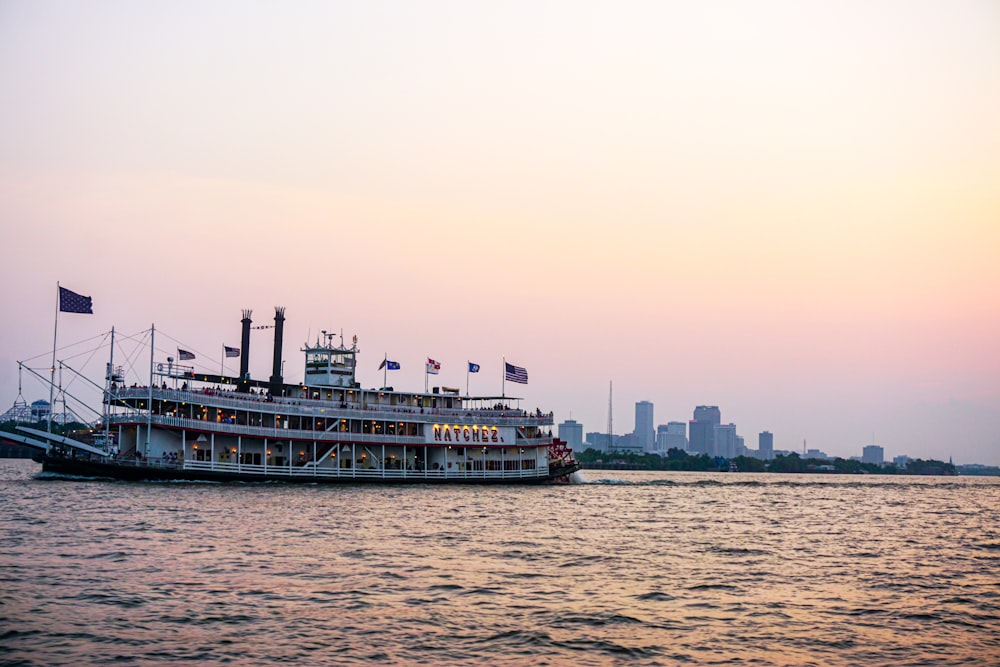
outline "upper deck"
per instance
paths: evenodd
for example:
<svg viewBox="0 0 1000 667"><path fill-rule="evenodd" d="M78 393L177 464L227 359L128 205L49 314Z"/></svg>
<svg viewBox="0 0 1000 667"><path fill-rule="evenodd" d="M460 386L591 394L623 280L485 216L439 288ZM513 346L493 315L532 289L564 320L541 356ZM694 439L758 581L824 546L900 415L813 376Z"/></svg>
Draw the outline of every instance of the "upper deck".
<svg viewBox="0 0 1000 667"><path fill-rule="evenodd" d="M303 395L275 397L210 387L181 389L138 387L115 389L113 404L144 412L151 397L154 404L154 412L162 411L163 404L190 406L199 408L237 410L264 415L278 415L330 419L334 418L391 420L430 424L441 422L460 424L478 424L484 421L500 426L553 426L553 413L531 412L514 408L494 397L477 398L435 394L412 394L374 390L348 389L333 390L337 395L331 399L308 398Z"/></svg>

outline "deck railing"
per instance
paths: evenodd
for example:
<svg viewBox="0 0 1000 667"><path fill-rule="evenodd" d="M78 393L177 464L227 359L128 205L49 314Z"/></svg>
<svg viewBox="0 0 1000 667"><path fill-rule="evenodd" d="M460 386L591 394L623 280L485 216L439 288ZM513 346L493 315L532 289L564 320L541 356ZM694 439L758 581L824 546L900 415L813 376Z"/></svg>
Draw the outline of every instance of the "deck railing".
<svg viewBox="0 0 1000 667"><path fill-rule="evenodd" d="M402 416L420 417L419 422L432 423L436 421L462 423L485 423L508 426L526 425L541 426L553 425L553 414L510 409L436 408L400 405L363 405L357 401L342 403L303 398L276 398L272 401L251 395L245 395L227 391L201 391L154 388L151 393L154 401L165 400L259 412L320 418L335 416L341 418L397 420ZM113 396L118 399L148 400L150 396L149 388L134 387L116 390Z"/></svg>
<svg viewBox="0 0 1000 667"><path fill-rule="evenodd" d="M256 464L249 464L197 461L185 461L177 466L186 470L202 470L235 474L248 474L281 477L309 478L318 477L329 478L384 479L388 480L417 479L531 479L547 476L548 466L529 469L505 470L430 470L343 468L308 468L301 466L267 466Z"/></svg>
<svg viewBox="0 0 1000 667"><path fill-rule="evenodd" d="M458 446L457 443L428 443L423 435L415 436L296 429L264 426L244 425L163 415L151 415L122 414L109 416L111 425L144 425L148 422L160 426L238 436L244 436L274 440L290 440L332 443L381 444L390 445L394 444L410 446ZM516 443L473 443L459 445L465 447L533 447L544 446L551 442L551 435L535 438L523 438L519 435Z"/></svg>

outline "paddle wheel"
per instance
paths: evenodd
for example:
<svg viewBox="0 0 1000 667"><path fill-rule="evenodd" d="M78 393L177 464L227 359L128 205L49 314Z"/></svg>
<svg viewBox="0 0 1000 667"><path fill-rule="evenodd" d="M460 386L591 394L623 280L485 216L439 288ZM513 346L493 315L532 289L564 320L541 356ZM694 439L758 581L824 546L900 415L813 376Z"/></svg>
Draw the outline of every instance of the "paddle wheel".
<svg viewBox="0 0 1000 667"><path fill-rule="evenodd" d="M554 438L552 442L548 447L548 459L550 472L555 473L557 476L551 481L562 482L569 482L569 475L579 469L579 465L575 460L571 449L566 441ZM565 470L565 474L559 474L561 470Z"/></svg>

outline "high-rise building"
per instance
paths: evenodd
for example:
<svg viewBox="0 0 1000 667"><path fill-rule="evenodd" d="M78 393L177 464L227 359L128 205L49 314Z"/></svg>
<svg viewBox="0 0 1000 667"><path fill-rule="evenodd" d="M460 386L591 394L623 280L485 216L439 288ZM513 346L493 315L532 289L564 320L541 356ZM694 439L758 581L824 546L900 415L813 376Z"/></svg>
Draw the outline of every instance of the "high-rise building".
<svg viewBox="0 0 1000 667"><path fill-rule="evenodd" d="M726 425L715 425L713 429L714 449L708 452L710 456L719 456L728 459L735 458L737 445L736 438L736 428L734 424L728 424Z"/></svg>
<svg viewBox="0 0 1000 667"><path fill-rule="evenodd" d="M884 451L881 446L873 445L863 447L862 460L863 463L872 463L880 465L884 462Z"/></svg>
<svg viewBox="0 0 1000 667"><path fill-rule="evenodd" d="M694 418L689 424L690 449L693 453L714 455L714 426L721 424L721 412L717 406L697 406L694 411Z"/></svg>
<svg viewBox="0 0 1000 667"><path fill-rule="evenodd" d="M759 433L758 445L759 443L759 457L764 460L769 460L774 458L773 441L773 434L767 431Z"/></svg>
<svg viewBox="0 0 1000 667"><path fill-rule="evenodd" d="M672 421L664 425L657 426L657 451L663 455L670 449L674 448L682 450L687 450L688 446L687 435L687 424L683 422Z"/></svg>
<svg viewBox="0 0 1000 667"><path fill-rule="evenodd" d="M635 424L634 433L637 444L641 448L643 452L653 452L655 448L654 413L654 404L648 401L640 401L635 404Z"/></svg>
<svg viewBox="0 0 1000 667"><path fill-rule="evenodd" d="M583 425L571 419L563 422L558 425L558 437L567 443L570 448L576 450L582 450L583 436Z"/></svg>
<svg viewBox="0 0 1000 667"><path fill-rule="evenodd" d="M612 451L616 452L625 453L640 454L644 451L638 439L633 432L619 436L614 437L612 443Z"/></svg>
<svg viewBox="0 0 1000 667"><path fill-rule="evenodd" d="M586 432L586 442L589 447L602 452L607 452L610 450L609 441L609 437L607 433L595 432Z"/></svg>

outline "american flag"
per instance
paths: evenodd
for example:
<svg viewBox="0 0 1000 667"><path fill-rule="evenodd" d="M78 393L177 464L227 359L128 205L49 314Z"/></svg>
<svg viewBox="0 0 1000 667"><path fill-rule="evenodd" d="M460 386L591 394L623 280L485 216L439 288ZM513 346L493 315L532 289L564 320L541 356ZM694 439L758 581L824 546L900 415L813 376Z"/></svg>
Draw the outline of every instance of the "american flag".
<svg viewBox="0 0 1000 667"><path fill-rule="evenodd" d="M429 374L438 374L441 367L440 363L428 357L426 367L426 372Z"/></svg>
<svg viewBox="0 0 1000 667"><path fill-rule="evenodd" d="M225 352L225 357L240 357L240 348L224 346Z"/></svg>
<svg viewBox="0 0 1000 667"><path fill-rule="evenodd" d="M180 361L193 360L197 357L195 354L191 352L178 348L178 358Z"/></svg>
<svg viewBox="0 0 1000 667"><path fill-rule="evenodd" d="M59 311L64 312L88 314L93 314L92 305L92 298L88 296L84 296L60 286L59 289Z"/></svg>
<svg viewBox="0 0 1000 667"><path fill-rule="evenodd" d="M505 379L516 383L527 384L528 382L528 375L525 368L516 366L505 362Z"/></svg>

